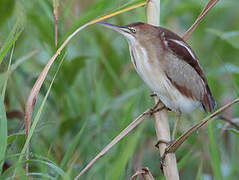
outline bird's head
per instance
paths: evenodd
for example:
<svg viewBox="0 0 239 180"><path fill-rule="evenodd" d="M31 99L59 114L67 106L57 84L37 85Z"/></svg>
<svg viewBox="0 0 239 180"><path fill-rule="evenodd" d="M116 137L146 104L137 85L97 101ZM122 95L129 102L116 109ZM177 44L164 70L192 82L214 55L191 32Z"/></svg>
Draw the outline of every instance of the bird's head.
<svg viewBox="0 0 239 180"><path fill-rule="evenodd" d="M123 26L106 23L100 22L97 24L99 24L105 27L113 30L123 35L127 40L131 42L136 41L142 41L151 39L155 36L153 35L158 35L158 31L154 31L156 30L156 27L151 25L140 22L138 22Z"/></svg>

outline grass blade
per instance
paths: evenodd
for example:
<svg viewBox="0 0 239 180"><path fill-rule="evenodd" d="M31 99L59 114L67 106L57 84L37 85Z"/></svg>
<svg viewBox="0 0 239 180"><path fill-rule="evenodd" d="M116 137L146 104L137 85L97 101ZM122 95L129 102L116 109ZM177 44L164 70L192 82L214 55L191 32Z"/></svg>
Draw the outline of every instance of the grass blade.
<svg viewBox="0 0 239 180"><path fill-rule="evenodd" d="M58 56L65 47L74 36L78 34L81 30L87 27L88 25L93 24L102 20L119 14L141 6L145 5L147 1L145 0L136 0L131 2L135 3L136 1L136 4L132 5L132 3L128 4L127 4L118 10L114 12L102 17L85 24L82 26L78 28L70 35L67 38L57 50L55 54L53 55L44 68L34 85L27 99L27 102L25 108L25 114L24 121L25 119L26 132L27 140L25 144L26 145L27 144L28 146L30 138L28 137L31 132L30 133L31 120L34 107L37 98L42 85L53 63ZM28 148L24 146L24 147L21 154ZM20 156L19 160L21 160L23 156Z"/></svg>
<svg viewBox="0 0 239 180"><path fill-rule="evenodd" d="M0 65L4 57L8 51L13 45L19 37L23 31L23 28L21 28L17 33L18 26L18 24L14 25L17 26L17 27L14 27L8 38L7 43L4 43L4 45L1 50L0 53Z"/></svg>
<svg viewBox="0 0 239 180"><path fill-rule="evenodd" d="M147 4L147 0L134 0L132 1L128 3L127 3L121 7L114 11L108 14L94 20L90 22L90 24L94 24L95 23L109 18L117 15L128 11L134 9L138 8L139 7L143 6Z"/></svg>
<svg viewBox="0 0 239 180"><path fill-rule="evenodd" d="M7 86L8 78L9 80L10 70L12 60L12 56L14 51L14 48L15 44L14 44L12 49L9 62L7 72L6 73L7 75L5 79L2 91L2 99L4 100L6 90Z"/></svg>
<svg viewBox="0 0 239 180"><path fill-rule="evenodd" d="M23 159L23 155L27 152L28 145L29 147L30 140L32 136L38 122L43 109L49 94L54 81L59 70L61 66L64 59L64 57L63 57L54 76L49 87L47 92L40 107L37 112L36 116L33 121L33 123L31 127L29 132L29 136L27 136L27 138L23 148L20 154L20 156L18 162L19 162Z"/></svg>
<svg viewBox="0 0 239 180"><path fill-rule="evenodd" d="M33 159L28 161L33 162L44 164L50 168L51 168L58 174L62 177L66 176L65 175L65 172L59 167L54 163L49 161L46 161L37 159Z"/></svg>
<svg viewBox="0 0 239 180"><path fill-rule="evenodd" d="M73 140L71 146L70 146L65 154L65 155L61 163L60 167L63 168L66 164L73 153L73 152L75 149L77 145L78 144L82 134L83 133L85 128L87 124L87 120L82 127L81 129Z"/></svg>
<svg viewBox="0 0 239 180"><path fill-rule="evenodd" d="M197 27L199 24L203 19L206 15L214 6L219 0L210 0L201 13L194 23L187 31L183 37L184 40L187 40L191 35Z"/></svg>
<svg viewBox="0 0 239 180"><path fill-rule="evenodd" d="M6 112L5 110L3 98L0 95L0 172L2 171L2 167L4 162L6 152L7 144L7 123Z"/></svg>
<svg viewBox="0 0 239 180"><path fill-rule="evenodd" d="M138 142L138 140L143 129L143 126L141 126L140 129L136 130L138 131L134 133L123 143L124 148L122 148L123 151L121 152L119 156L116 160L116 161L112 166L112 168L109 174L110 178L108 179L120 179L122 178L122 174L126 174L122 172L126 171L125 170L125 166L126 168L127 163L132 156L133 153L135 149Z"/></svg>
<svg viewBox="0 0 239 180"><path fill-rule="evenodd" d="M220 155L218 151L217 143L215 137L215 133L213 129L213 127L216 127L212 125L216 123L214 123L212 122L208 124L208 133L210 142L209 146L210 150L211 163L214 174L214 178L218 180L222 180L223 178L222 179L221 166Z"/></svg>
<svg viewBox="0 0 239 180"><path fill-rule="evenodd" d="M19 161L23 159L23 154L27 151L30 139L32 135L36 125L39 119L39 117L41 113L37 113L37 115L33 123L34 123L30 131L31 124L31 120L33 111L35 104L37 98L42 85L52 65L55 60L71 39L83 29L90 25L100 21L111 17L138 7L145 5L148 2L145 0L134 0L136 1L132 1L129 5L128 3L124 6L114 12L102 17L85 24L82 26L78 28L69 36L67 38L57 50L55 54L53 55L44 68L34 85L27 99L27 102L25 108L25 117L24 117L26 129L26 133L27 139L20 156ZM42 112L43 106L41 106L38 112ZM46 100L47 99L44 99L44 103L42 103L42 105L44 104ZM47 97L49 92L48 91L46 96ZM26 165L26 172L28 168Z"/></svg>

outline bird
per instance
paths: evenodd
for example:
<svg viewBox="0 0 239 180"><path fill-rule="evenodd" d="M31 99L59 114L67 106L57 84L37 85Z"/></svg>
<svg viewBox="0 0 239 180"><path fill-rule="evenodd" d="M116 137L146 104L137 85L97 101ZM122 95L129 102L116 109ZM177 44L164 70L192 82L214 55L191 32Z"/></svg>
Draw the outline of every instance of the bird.
<svg viewBox="0 0 239 180"><path fill-rule="evenodd" d="M181 113L190 113L197 108L205 113L213 111L216 105L214 98L209 87L207 79L201 66L200 66L198 58L190 46L178 35L170 30L160 26L154 26L146 23L138 22L123 26L102 22L98 22L98 24L102 25L119 33L125 37L128 42L131 60L138 74L153 92L154 92L167 108L173 111Z"/></svg>
<svg viewBox="0 0 239 180"><path fill-rule="evenodd" d="M158 103L162 102L167 109L176 112L176 119L173 130L172 141L168 142L160 139L157 144L164 143L169 146L167 149L176 142L177 129L181 115L181 113L191 113L193 110L198 109L205 113L213 111L216 105L216 103L209 87L207 79L201 66L200 66L198 58L190 46L179 36L170 30L160 26L155 26L140 22L131 23L131 24L123 26L101 22L97 23L107 28L111 29L123 35L128 42L131 60L138 74L154 93L158 96L159 100L152 109L152 114L157 110ZM166 150L162 158L162 164L167 153Z"/></svg>

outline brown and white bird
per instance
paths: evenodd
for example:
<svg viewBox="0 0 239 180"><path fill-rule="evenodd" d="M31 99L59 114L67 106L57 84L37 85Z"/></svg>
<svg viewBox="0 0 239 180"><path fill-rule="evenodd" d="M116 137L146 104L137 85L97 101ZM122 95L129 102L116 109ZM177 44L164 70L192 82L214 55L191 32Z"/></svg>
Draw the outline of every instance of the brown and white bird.
<svg viewBox="0 0 239 180"><path fill-rule="evenodd" d="M105 23L98 23L123 35L128 41L131 58L131 60L137 72L140 76L151 89L151 90L155 92L159 98L165 105L165 106L174 111L183 112L190 112L197 108L205 112L214 110L215 102L208 85L208 82L200 65L196 55L190 47L183 39L173 32L162 27L153 26L145 23L138 22L123 26L116 25Z"/></svg>

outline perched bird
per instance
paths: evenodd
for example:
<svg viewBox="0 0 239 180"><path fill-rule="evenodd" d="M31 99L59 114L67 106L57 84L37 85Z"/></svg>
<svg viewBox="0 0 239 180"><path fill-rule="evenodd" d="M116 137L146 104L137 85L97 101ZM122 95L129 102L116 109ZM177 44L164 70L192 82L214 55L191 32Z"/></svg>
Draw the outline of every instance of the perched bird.
<svg viewBox="0 0 239 180"><path fill-rule="evenodd" d="M198 108L204 112L211 111L215 108L215 102L208 85L208 83L197 57L191 48L183 39L173 32L162 27L154 26L140 22L134 23L124 26L115 25L101 22L100 24L117 32L123 35L128 41L131 58L131 60L137 72L154 93L155 92L161 101L163 102L165 106L173 111L184 112L189 113L195 109Z"/></svg>

